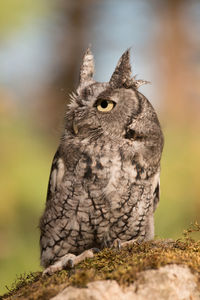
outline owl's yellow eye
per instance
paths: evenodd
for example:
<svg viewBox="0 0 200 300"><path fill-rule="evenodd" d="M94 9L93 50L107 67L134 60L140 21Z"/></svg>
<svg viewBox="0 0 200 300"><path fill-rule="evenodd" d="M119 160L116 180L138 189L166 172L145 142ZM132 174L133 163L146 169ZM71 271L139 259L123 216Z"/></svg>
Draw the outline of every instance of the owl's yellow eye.
<svg viewBox="0 0 200 300"><path fill-rule="evenodd" d="M112 110L114 108L115 102L114 102L110 100L100 99L99 101L98 99L97 105L97 109L102 112L108 112Z"/></svg>

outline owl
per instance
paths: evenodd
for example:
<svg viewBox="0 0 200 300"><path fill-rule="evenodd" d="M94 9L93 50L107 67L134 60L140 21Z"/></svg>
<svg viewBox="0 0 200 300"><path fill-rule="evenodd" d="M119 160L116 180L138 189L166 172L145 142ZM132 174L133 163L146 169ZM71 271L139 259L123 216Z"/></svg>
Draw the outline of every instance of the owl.
<svg viewBox="0 0 200 300"><path fill-rule="evenodd" d="M130 50L126 51L121 57L109 81L104 83L97 82L93 79L94 69L94 59L91 51L89 48L85 53L80 71L79 85L75 93L73 93L66 114L64 130L56 153L53 159L49 182L45 209L40 221L40 232L41 264L45 269L44 274L49 274L67 267L72 267L88 257L93 257L94 253L106 247L115 247L120 248L132 243L150 240L154 238L154 212L159 201L160 179L160 163L164 140L161 128L156 112L148 100L138 90L139 86L148 82L143 80L137 80L131 75Z"/></svg>

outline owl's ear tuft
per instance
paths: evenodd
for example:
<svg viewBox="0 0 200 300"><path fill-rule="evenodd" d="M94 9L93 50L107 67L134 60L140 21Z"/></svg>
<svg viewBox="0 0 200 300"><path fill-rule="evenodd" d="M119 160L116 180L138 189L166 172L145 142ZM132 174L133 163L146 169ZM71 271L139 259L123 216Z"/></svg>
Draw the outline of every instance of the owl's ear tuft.
<svg viewBox="0 0 200 300"><path fill-rule="evenodd" d="M151 84L151 82L150 81L142 80L134 80L133 82L133 86L137 89L141 86L145 84Z"/></svg>
<svg viewBox="0 0 200 300"><path fill-rule="evenodd" d="M118 62L118 63L111 77L110 82L111 86L115 87L119 87L123 85L124 85L125 82L131 79L131 73L130 54L130 49L126 50L128 51L125 51Z"/></svg>
<svg viewBox="0 0 200 300"><path fill-rule="evenodd" d="M94 67L94 58L90 48L90 46L85 53L83 59L83 61L80 70L80 78L79 83L80 85L84 85L91 81L92 79L93 81Z"/></svg>
<svg viewBox="0 0 200 300"><path fill-rule="evenodd" d="M138 79L140 80L136 80L135 77L131 77L133 78L127 80L124 84L124 87L128 88L132 88L137 89L141 86L145 84L150 84L151 82L144 80Z"/></svg>

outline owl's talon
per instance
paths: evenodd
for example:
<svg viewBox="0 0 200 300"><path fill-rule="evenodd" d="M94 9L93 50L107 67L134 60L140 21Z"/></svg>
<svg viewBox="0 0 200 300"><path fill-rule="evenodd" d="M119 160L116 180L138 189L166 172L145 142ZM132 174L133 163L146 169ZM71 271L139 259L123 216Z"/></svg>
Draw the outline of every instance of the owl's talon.
<svg viewBox="0 0 200 300"><path fill-rule="evenodd" d="M91 249L93 252L95 254L100 252L100 249L98 248L91 248Z"/></svg>
<svg viewBox="0 0 200 300"><path fill-rule="evenodd" d="M117 250L120 251L121 249L121 242L118 238L117 243Z"/></svg>
<svg viewBox="0 0 200 300"><path fill-rule="evenodd" d="M42 277L44 277L46 275L51 275L49 274L47 269L45 269L42 273Z"/></svg>
<svg viewBox="0 0 200 300"><path fill-rule="evenodd" d="M117 238L118 239L115 239L111 247L112 248L116 249L116 250L120 251L122 247L121 240Z"/></svg>
<svg viewBox="0 0 200 300"><path fill-rule="evenodd" d="M121 248L128 247L126 246L130 246L140 241L138 240L140 239L136 238L122 243L121 244Z"/></svg>
<svg viewBox="0 0 200 300"><path fill-rule="evenodd" d="M69 267L71 269L75 268L74 267L74 263L73 259L69 259L67 263L67 267Z"/></svg>
<svg viewBox="0 0 200 300"><path fill-rule="evenodd" d="M49 275L49 276L56 272L61 270L61 267L56 265L52 265L48 267L43 271L42 276Z"/></svg>

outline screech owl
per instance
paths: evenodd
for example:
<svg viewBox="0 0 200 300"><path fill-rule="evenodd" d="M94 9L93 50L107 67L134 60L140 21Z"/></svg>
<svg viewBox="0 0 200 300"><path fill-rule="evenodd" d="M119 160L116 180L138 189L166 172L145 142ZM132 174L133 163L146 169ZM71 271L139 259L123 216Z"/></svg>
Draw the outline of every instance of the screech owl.
<svg viewBox="0 0 200 300"><path fill-rule="evenodd" d="M115 246L122 247L135 241L146 241L154 238L154 214L159 198L160 174L160 162L163 146L163 134L155 111L149 101L138 90L139 86L148 82L141 80L137 80L131 76L130 53L128 49L121 57L113 73L109 82L101 83L93 80L94 66L94 58L89 48L84 56L80 72L80 81L77 90L71 97L71 102L68 106L64 132L61 138L60 144L53 160L50 176L45 210L40 222L41 235L40 239L41 255L41 265L46 268L43 274L50 274L67 266L73 266L87 257L92 257L96 248L100 249Z"/></svg>

